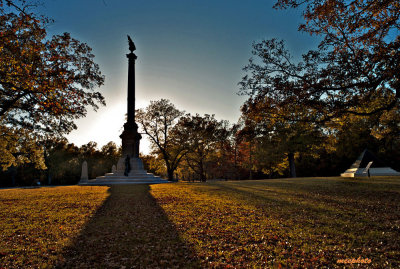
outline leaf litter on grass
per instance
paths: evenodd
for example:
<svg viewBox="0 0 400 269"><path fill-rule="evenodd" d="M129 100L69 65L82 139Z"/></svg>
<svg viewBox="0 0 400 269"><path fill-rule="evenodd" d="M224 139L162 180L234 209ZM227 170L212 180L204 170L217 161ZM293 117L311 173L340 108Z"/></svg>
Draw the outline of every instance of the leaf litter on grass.
<svg viewBox="0 0 400 269"><path fill-rule="evenodd" d="M185 240L194 244L196 252L204 267L303 267L342 267L338 260L358 257L371 259L369 266L378 267L395 268L400 265L400 229L396 228L400 217L400 185L398 179L366 180L352 180L340 178L310 178L302 179L291 179L267 180L262 181L222 182L199 184L183 183L172 185L152 185L152 194L170 218L176 225Z"/></svg>
<svg viewBox="0 0 400 269"><path fill-rule="evenodd" d="M353 180L337 178L299 178L274 180L191 184L182 183L172 184L101 187L82 187L76 186L51 188L0 190L0 263L2 268L44 268L48 267L71 268L280 268L344 267L336 262L341 259L369 258L372 262L366 266L377 268L398 268L400 264L400 179L367 179Z"/></svg>

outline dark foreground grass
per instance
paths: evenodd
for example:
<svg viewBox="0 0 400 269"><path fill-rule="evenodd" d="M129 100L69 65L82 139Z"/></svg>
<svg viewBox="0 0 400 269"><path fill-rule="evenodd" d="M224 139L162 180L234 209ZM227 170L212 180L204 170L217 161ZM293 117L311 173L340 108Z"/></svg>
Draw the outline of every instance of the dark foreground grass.
<svg viewBox="0 0 400 269"><path fill-rule="evenodd" d="M349 266L337 262L344 259L360 258L370 262L355 267L382 268L395 268L400 266L400 178L350 180L338 178L309 178L256 181L147 185L104 187L70 187L0 190L0 268L52 267L65 268L162 268L230 267L243 268L298 267L305 268Z"/></svg>

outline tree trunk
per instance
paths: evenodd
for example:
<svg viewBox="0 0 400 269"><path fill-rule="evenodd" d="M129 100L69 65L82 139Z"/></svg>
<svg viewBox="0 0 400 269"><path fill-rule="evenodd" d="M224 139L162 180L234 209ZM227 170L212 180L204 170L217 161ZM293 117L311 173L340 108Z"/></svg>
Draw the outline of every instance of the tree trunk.
<svg viewBox="0 0 400 269"><path fill-rule="evenodd" d="M203 166L203 161L201 161L199 167L200 165L200 179L202 182L206 182L205 170Z"/></svg>
<svg viewBox="0 0 400 269"><path fill-rule="evenodd" d="M174 176L173 178L174 174L174 170L172 169L167 169L168 179L170 181L174 181Z"/></svg>
<svg viewBox="0 0 400 269"><path fill-rule="evenodd" d="M52 184L52 180L50 172L48 172L47 177L47 182L48 180L47 184L50 185Z"/></svg>
<svg viewBox="0 0 400 269"><path fill-rule="evenodd" d="M17 186L16 185L16 177L17 169L13 166L12 165L9 169L9 170L11 173L11 181L13 182L11 182L13 187Z"/></svg>
<svg viewBox="0 0 400 269"><path fill-rule="evenodd" d="M295 178L296 176L295 166L294 157L294 153L288 153L289 166L290 172L290 176L291 178Z"/></svg>
<svg viewBox="0 0 400 269"><path fill-rule="evenodd" d="M252 166L253 168L252 152L252 140L250 140L249 143L249 156L250 168L249 179L251 180L253 179Z"/></svg>
<svg viewBox="0 0 400 269"><path fill-rule="evenodd" d="M200 179L202 182L206 182L206 177L204 172L202 168L201 170L202 170L200 174Z"/></svg>

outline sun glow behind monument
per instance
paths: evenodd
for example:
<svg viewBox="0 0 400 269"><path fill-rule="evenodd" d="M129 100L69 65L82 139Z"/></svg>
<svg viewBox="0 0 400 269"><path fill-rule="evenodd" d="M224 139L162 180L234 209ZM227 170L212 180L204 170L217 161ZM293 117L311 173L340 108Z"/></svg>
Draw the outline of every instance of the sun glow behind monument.
<svg viewBox="0 0 400 269"><path fill-rule="evenodd" d="M93 111L89 111L87 117L77 121L78 125L78 129L73 131L65 137L71 142L78 146L85 144L91 141L95 141L98 145L99 149L106 144L111 141L115 143L119 146L121 145L121 140L119 136L122 132L125 121L126 113L126 97L118 103L111 106L102 107L97 112ZM143 154L150 154L150 143L144 134L141 143L140 152ZM138 99L140 100L136 100L137 108L144 108L148 105L146 101Z"/></svg>
<svg viewBox="0 0 400 269"><path fill-rule="evenodd" d="M49 34L59 34L63 32L70 32L72 36L86 43L93 48L95 59L106 78L104 86L99 90L104 96L107 103L107 107L100 107L97 113L89 110L87 117L76 121L78 128L67 136L69 141L79 146L95 140L98 144L99 148L110 141L121 144L119 136L125 121L126 103L120 103L126 100L127 73L126 66L126 33L134 33L135 43L140 44L140 56L137 61L136 80L136 108L144 108L153 100L168 99L179 109L192 114L215 114L216 118L236 123L240 115L240 108L246 97L236 95L238 84L243 74L242 68L251 56L251 43L260 39L275 37L285 39L290 47L299 54L319 43L313 37L297 32L301 12L291 10L277 11L272 8L273 1L230 1L228 6L225 1L177 1L106 1L100 1L56 0L43 1L44 5L39 7L44 13L55 20L49 27ZM145 153L149 152L148 139L144 136L141 142L140 150Z"/></svg>

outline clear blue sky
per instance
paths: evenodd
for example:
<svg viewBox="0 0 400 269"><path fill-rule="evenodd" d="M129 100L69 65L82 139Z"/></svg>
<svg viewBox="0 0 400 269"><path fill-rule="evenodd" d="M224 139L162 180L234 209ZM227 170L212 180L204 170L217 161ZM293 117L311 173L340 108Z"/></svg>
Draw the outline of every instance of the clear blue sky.
<svg viewBox="0 0 400 269"><path fill-rule="evenodd" d="M228 120L232 123L236 123L240 115L240 107L246 98L237 95L239 82L244 74L242 70L251 56L251 46L253 42L276 37L286 41L293 55L298 56L317 45L316 40L308 35L297 31L298 25L302 20L300 11L292 10L276 10L272 8L275 1L268 0L108 0L46 0L41 8L42 12L56 21L49 27L49 34L60 34L67 31L74 37L89 44L96 56L95 60L106 78L105 85L98 90L106 97L107 106L101 108L97 113L90 111L86 118L77 121L78 129L67 136L69 141L79 145L94 141L101 146L112 140L119 144L126 111L127 77L127 59L125 55L128 51L127 34L131 36L136 46L136 107L146 107L151 100L168 99L180 109L193 114L215 114L216 118ZM143 138L140 151L148 153L148 143Z"/></svg>

